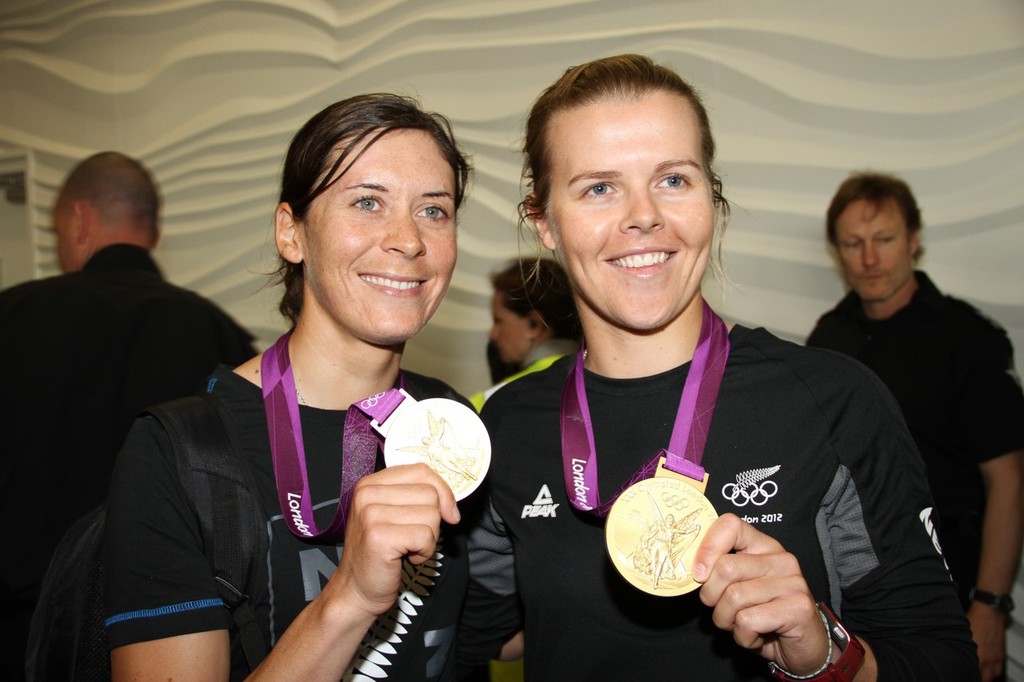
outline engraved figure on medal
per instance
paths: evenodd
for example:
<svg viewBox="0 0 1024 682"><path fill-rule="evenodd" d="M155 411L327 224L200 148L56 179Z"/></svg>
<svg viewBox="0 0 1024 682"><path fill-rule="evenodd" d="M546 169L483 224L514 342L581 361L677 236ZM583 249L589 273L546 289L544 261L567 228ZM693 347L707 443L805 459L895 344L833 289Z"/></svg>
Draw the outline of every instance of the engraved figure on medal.
<svg viewBox="0 0 1024 682"><path fill-rule="evenodd" d="M384 455L387 466L424 462L450 486L457 500L462 500L474 491L483 480L489 467L491 451L490 440L484 425L475 411L455 401L442 398L430 398L416 402L388 432L384 445Z"/></svg>
<svg viewBox="0 0 1024 682"><path fill-rule="evenodd" d="M639 589L657 596L676 596L695 590L701 585L690 577L693 556L704 534L717 515L710 502L694 487L679 478L657 476L638 482L623 492L612 506L606 522L606 544L612 562L627 581Z"/></svg>

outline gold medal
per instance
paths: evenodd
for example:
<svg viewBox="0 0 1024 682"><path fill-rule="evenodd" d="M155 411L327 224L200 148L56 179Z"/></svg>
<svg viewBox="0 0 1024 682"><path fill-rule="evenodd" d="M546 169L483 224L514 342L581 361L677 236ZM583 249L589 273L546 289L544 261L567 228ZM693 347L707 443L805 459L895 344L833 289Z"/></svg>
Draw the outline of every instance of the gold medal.
<svg viewBox="0 0 1024 682"><path fill-rule="evenodd" d="M681 476L659 466L658 473L655 477L642 480L623 491L608 513L606 524L606 544L612 562L627 581L639 589L656 596L678 596L699 588L700 584L692 579L691 572L694 555L706 531L718 515L711 504L698 488L707 482L688 482Z"/></svg>
<svg viewBox="0 0 1024 682"><path fill-rule="evenodd" d="M389 425L384 444L384 458L387 466L423 462L436 472L451 488L457 500L462 500L474 491L483 480L489 467L491 452L490 440L485 427L475 411L455 401L441 398L431 398L413 402L400 415L396 414L396 424Z"/></svg>

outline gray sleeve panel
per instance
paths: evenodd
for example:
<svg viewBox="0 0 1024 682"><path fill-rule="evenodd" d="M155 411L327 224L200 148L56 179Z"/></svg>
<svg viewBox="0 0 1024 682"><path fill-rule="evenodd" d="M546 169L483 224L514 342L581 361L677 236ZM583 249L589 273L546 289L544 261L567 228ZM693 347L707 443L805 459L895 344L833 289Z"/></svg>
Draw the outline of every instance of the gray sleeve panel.
<svg viewBox="0 0 1024 682"><path fill-rule="evenodd" d="M901 546L909 550L882 564L869 536L860 495L848 469L841 465L837 470L816 517L816 530L828 570L831 605L850 630L870 643L877 662L879 682L954 682L981 680L974 644L945 567L934 561L932 543L922 544L919 538L904 537ZM846 614L839 613L845 594L848 599Z"/></svg>
<svg viewBox="0 0 1024 682"><path fill-rule="evenodd" d="M502 597L516 594L514 559L512 540L508 537L504 521L489 501L485 512L481 514L478 522L470 532L468 538L471 579L494 594Z"/></svg>
<svg viewBox="0 0 1024 682"><path fill-rule="evenodd" d="M459 627L457 656L460 668L474 670L497 656L503 644L510 636L523 629L522 616L516 589L513 546L502 519L488 500L487 507L479 511L468 537L470 578Z"/></svg>
<svg viewBox="0 0 1024 682"><path fill-rule="evenodd" d="M832 610L841 617L841 597L842 591L879 566L879 559L871 542L865 522L861 500L849 469L840 464L816 516L816 529L828 572Z"/></svg>

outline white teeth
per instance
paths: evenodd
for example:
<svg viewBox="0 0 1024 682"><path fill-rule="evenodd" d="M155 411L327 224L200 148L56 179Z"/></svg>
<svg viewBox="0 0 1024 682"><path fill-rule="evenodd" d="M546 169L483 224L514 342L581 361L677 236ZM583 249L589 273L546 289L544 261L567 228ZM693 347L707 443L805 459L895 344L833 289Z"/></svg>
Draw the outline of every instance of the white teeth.
<svg viewBox="0 0 1024 682"><path fill-rule="evenodd" d="M402 290L409 290L421 286L421 282L417 281L398 281L376 276L363 276L364 281L381 286Z"/></svg>
<svg viewBox="0 0 1024 682"><path fill-rule="evenodd" d="M667 252L650 252L640 255L634 255L621 258L614 261L616 265L628 268L639 268L653 265L663 263L669 258Z"/></svg>

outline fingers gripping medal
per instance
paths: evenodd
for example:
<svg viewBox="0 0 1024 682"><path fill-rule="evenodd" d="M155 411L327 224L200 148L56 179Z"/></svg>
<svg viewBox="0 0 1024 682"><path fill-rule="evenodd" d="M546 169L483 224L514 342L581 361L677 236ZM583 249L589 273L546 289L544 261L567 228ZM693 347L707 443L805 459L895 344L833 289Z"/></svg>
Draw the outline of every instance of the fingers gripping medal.
<svg viewBox="0 0 1024 682"><path fill-rule="evenodd" d="M491 452L490 441L485 427L475 411L453 400L438 398L431 398L417 401L403 390L398 390L403 399L381 423L375 418L370 424L384 436L384 456L386 465L391 466L421 462L425 463L450 486L458 502L474 492L483 480L489 467Z"/></svg>
<svg viewBox="0 0 1024 682"><path fill-rule="evenodd" d="M614 566L630 584L648 593L659 596L678 596L701 586L691 578L693 557L705 533L718 515L703 492L709 479L701 464L713 412L729 351L728 332L722 321L704 301L700 335L684 385L669 446L643 465L609 502L602 503L598 496L597 457L585 388L582 350L565 384L562 403L562 440L564 479L570 502L578 509L607 517L605 532L608 554Z"/></svg>

